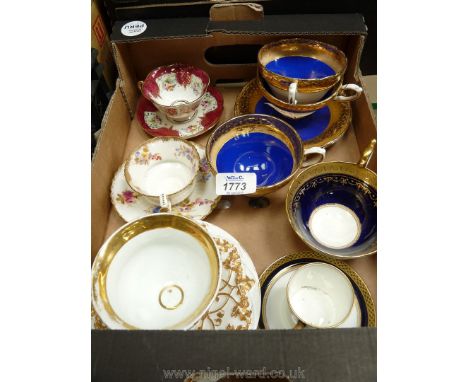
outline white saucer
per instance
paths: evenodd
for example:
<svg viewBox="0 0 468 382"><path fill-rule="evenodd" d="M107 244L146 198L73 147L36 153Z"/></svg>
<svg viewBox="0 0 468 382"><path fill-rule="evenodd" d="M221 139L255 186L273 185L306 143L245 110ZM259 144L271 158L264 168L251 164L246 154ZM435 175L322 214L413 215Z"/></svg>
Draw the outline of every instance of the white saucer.
<svg viewBox="0 0 468 382"><path fill-rule="evenodd" d="M264 295L262 306L262 318L265 329L293 329L298 322L298 320L291 311L288 304L286 292L286 288L289 281L295 270L303 264L296 264L285 268L275 275L268 285ZM353 307L350 314L344 322L337 327L341 328L361 327L361 310L357 298L355 297Z"/></svg>
<svg viewBox="0 0 468 382"><path fill-rule="evenodd" d="M261 293L259 279L253 263L247 252L234 237L216 225L203 221L197 222L204 227L215 242L221 257L222 269L220 288L216 299L202 318L192 329L236 330L257 329L259 320L261 308Z"/></svg>
<svg viewBox="0 0 468 382"><path fill-rule="evenodd" d="M200 168L201 170L197 176L194 190L185 200L178 204L172 206L172 213L178 214L195 219L203 219L213 211L217 204L220 198L215 192L216 179L206 159L204 148L197 144L195 145L200 156ZM132 190L126 181L124 174L124 163L116 173L113 180L111 188L111 200L116 210L123 220L128 222L147 215L159 212L160 207L153 204L149 200Z"/></svg>
<svg viewBox="0 0 468 382"><path fill-rule="evenodd" d="M313 237L321 244L329 248L338 249L342 249L350 247L358 240L361 233L361 225L358 217L351 209L341 204L335 203L328 203L315 208L312 212L308 222L309 229Z"/></svg>

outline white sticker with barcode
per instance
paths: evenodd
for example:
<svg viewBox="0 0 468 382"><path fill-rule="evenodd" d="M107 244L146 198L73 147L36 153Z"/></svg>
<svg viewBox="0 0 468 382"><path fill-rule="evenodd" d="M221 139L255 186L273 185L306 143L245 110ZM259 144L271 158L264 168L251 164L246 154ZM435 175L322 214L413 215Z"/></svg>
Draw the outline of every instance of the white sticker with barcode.
<svg viewBox="0 0 468 382"><path fill-rule="evenodd" d="M217 195L237 195L250 194L256 192L257 181L255 173L218 173L216 176L216 191Z"/></svg>

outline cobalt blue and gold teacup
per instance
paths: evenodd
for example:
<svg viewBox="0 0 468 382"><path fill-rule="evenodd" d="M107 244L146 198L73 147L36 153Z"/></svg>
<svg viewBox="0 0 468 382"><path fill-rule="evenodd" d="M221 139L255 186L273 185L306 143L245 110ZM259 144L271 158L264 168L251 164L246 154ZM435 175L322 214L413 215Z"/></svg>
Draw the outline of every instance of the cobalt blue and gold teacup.
<svg viewBox="0 0 468 382"><path fill-rule="evenodd" d="M356 84L344 84L340 81L327 91L325 95L319 100L313 103L291 104L275 96L271 90L272 89L260 74L257 77L257 82L261 93L272 106L277 111L287 117L296 119L294 115L300 116L302 114L306 116L311 114L315 111L320 109L335 101L342 102L350 102L359 98L362 92L362 88Z"/></svg>
<svg viewBox="0 0 468 382"><path fill-rule="evenodd" d="M353 258L375 254L377 249L377 175L366 167L375 148L375 138L366 149L358 163L336 162L319 163L304 170L291 182L286 199L286 210L291 226L301 239L310 247L332 257L339 258Z"/></svg>
<svg viewBox="0 0 468 382"><path fill-rule="evenodd" d="M265 79L276 97L291 104L312 103L319 101L334 86L341 81L347 67L347 59L344 53L335 46L321 42L307 39L294 38L282 40L265 45L258 52L259 75Z"/></svg>
<svg viewBox="0 0 468 382"><path fill-rule="evenodd" d="M252 172L256 174L257 182L256 192L249 195L260 196L273 192L287 183L301 168L317 162L317 158L305 159L308 155L318 156L318 161L322 161L325 156L325 149L317 147L304 148L301 138L291 125L278 118L272 116L259 114L247 114L230 119L216 128L207 142L206 151L207 158L214 171L218 173L241 173Z"/></svg>

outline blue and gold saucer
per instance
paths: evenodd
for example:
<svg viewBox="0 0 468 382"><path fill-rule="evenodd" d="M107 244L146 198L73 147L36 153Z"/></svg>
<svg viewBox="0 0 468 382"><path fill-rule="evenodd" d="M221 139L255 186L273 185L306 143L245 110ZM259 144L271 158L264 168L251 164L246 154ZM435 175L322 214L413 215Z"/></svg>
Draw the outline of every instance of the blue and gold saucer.
<svg viewBox="0 0 468 382"><path fill-rule="evenodd" d="M262 301L262 310L260 322L260 326L266 329L293 329L297 323L297 318L290 317L281 305L281 298L276 298L276 304L272 304L270 300L275 297L271 293L278 293L282 292L279 283L299 266L318 261L325 262L334 266L344 272L349 279L353 287L355 295L355 305L353 308L357 313L353 320L347 320L349 325L341 325L340 327L376 327L376 312L375 305L370 292L366 284L353 268L344 262L336 259L331 259L324 255L314 251L307 251L288 255L280 258L273 263L261 274L260 278Z"/></svg>
<svg viewBox="0 0 468 382"><path fill-rule="evenodd" d="M288 118L268 105L268 100L262 94L257 79L253 79L244 86L237 98L234 110L235 116L246 114L254 113L270 115L282 119L291 125L297 132L301 138L306 148L316 146L326 148L330 146L342 137L350 126L352 114L349 102L331 101L318 110L309 115L299 119Z"/></svg>

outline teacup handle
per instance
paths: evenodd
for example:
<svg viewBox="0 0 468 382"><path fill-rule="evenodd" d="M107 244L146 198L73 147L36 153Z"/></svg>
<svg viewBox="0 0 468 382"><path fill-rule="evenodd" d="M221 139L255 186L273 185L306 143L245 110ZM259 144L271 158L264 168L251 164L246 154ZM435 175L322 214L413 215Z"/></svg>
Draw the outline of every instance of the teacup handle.
<svg viewBox="0 0 468 382"><path fill-rule="evenodd" d="M143 93L143 87L144 81L138 81L137 84L137 86L141 93Z"/></svg>
<svg viewBox="0 0 468 382"><path fill-rule="evenodd" d="M322 162L325 158L325 154L328 151L321 147L308 147L310 148L304 150L304 155L305 157L313 154L317 154L321 156L319 158L318 160L314 159L304 160L306 161L302 162L302 167L307 167L313 164L316 164Z"/></svg>
<svg viewBox="0 0 468 382"><path fill-rule="evenodd" d="M293 82L289 85L288 92L288 103L293 105L297 104L296 98L297 88L297 82Z"/></svg>
<svg viewBox="0 0 468 382"><path fill-rule="evenodd" d="M376 143L376 139L372 139L368 146L364 149L363 153L357 165L364 168L367 167L368 164L372 156L375 149Z"/></svg>
<svg viewBox="0 0 468 382"><path fill-rule="evenodd" d="M171 212L171 204L166 194L161 194L160 196L159 194L160 208L160 212Z"/></svg>
<svg viewBox="0 0 468 382"><path fill-rule="evenodd" d="M307 167L313 164L316 164L321 162L325 159L326 151L324 148L320 147L311 147L304 150L304 156L308 156L314 154L319 154L320 156L318 160L314 159L306 160L302 163L302 167Z"/></svg>
<svg viewBox="0 0 468 382"><path fill-rule="evenodd" d="M346 84L341 87L341 88L339 92L340 93L350 90L354 93L348 96L344 95L337 95L334 99L339 102L352 101L360 97L361 94L363 90L359 85L353 84Z"/></svg>

